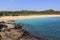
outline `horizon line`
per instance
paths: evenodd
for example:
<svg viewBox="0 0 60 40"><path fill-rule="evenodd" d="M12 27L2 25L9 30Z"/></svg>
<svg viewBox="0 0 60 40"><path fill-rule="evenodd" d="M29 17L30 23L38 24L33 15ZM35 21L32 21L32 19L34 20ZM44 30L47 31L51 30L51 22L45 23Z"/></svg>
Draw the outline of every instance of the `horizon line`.
<svg viewBox="0 0 60 40"><path fill-rule="evenodd" d="M42 11L51 10L56 11L60 11L60 10L49 9L45 9L43 10L0 10L0 12L3 12L8 11L6 12L13 11L11 12L16 11Z"/></svg>

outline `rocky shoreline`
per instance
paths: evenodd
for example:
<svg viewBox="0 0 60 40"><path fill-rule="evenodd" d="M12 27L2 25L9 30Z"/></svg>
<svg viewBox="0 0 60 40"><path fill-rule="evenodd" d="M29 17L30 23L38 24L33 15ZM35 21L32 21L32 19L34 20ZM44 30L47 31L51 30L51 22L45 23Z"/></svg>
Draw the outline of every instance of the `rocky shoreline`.
<svg viewBox="0 0 60 40"><path fill-rule="evenodd" d="M28 33L30 32L28 32L21 28L23 27L19 24L9 24L11 23L5 24L4 22L0 22L0 40L46 40L44 38L36 37L33 36Z"/></svg>

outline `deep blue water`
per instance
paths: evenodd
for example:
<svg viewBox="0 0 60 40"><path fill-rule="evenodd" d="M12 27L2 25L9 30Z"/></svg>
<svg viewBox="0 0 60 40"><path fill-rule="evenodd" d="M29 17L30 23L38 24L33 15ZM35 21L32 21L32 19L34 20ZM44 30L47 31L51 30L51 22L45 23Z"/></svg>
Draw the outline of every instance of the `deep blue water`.
<svg viewBox="0 0 60 40"><path fill-rule="evenodd" d="M60 17L53 17L49 18L34 18L21 20L17 20L14 22L24 24L24 29L28 31L31 35L39 37L41 37L45 38L49 40L60 40Z"/></svg>

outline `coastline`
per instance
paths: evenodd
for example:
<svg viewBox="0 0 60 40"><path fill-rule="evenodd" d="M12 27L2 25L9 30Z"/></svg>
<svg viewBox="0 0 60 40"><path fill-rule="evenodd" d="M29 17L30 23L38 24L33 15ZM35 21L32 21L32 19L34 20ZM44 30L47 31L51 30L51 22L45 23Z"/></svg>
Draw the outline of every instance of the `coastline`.
<svg viewBox="0 0 60 40"><path fill-rule="evenodd" d="M7 29L2 31L2 32L0 32L1 35L3 35L1 36L2 38L1 39L4 39L4 37L6 37L5 40L9 39L8 36L4 36L6 34L5 31L9 34L10 37L12 37L10 39L14 38L13 39L22 39L25 40L25 37L26 39L29 40L29 37L31 40L35 40L36 39L36 40L40 40L41 39L41 40L48 39L48 38L43 38L43 37L36 37L29 34L29 32L27 32L26 30L21 31L21 30L18 29L13 29L13 28L16 28L14 27L16 24L7 24L9 28L11 28L10 30L12 30L8 32L9 29L8 30ZM46 18L46 17L60 17L60 15L2 16L2 17L0 17L0 21L2 22L3 20L5 22L13 21L18 19L30 19L30 18ZM20 35L20 36L15 36L15 37L10 35ZM16 27L19 26L18 24ZM9 32L12 32L12 34L10 33ZM19 33L17 31L19 31ZM16 33L16 34L13 34ZM10 27L10 26L12 26ZM4 31L4 32L3 31ZM13 33L14 32L14 33ZM26 34L27 34L27 35ZM29 34L29 35L28 35ZM24 36L24 37L23 37Z"/></svg>
<svg viewBox="0 0 60 40"><path fill-rule="evenodd" d="M4 16L0 17L0 21L7 21L20 19L24 19L35 18L40 18L51 17L60 17L60 15L32 15L28 16Z"/></svg>

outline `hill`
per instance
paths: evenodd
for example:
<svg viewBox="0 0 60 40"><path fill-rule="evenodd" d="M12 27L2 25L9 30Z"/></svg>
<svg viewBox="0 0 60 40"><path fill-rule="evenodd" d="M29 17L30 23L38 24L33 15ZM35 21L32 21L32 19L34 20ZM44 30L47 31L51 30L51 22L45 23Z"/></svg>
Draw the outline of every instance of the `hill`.
<svg viewBox="0 0 60 40"><path fill-rule="evenodd" d="M22 16L29 15L43 15L54 14L59 15L60 13L60 11L56 11L51 9L47 10L41 11L25 11L27 10L19 11L2 11L0 12L0 16L19 16L22 15L20 16L24 15Z"/></svg>

